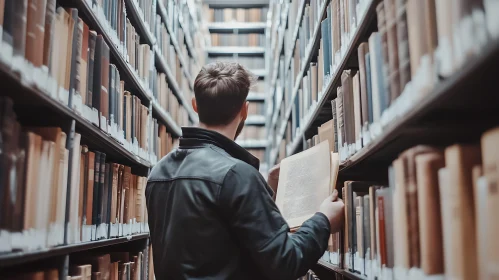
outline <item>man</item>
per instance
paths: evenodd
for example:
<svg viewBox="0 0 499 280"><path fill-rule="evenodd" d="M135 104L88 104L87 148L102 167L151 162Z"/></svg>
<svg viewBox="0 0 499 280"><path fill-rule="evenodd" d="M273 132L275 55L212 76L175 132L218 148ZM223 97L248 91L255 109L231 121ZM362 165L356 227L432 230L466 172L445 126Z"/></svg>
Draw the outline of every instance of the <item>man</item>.
<svg viewBox="0 0 499 280"><path fill-rule="evenodd" d="M194 88L195 97L192 101L193 108L199 115L199 128L189 127L182 128L183 136L180 140L179 147L160 160L151 172L146 189L146 196L153 253L155 275L157 279L297 279L315 264L325 251L330 233L337 232L343 225L343 203L337 199L337 192L323 202L318 213L304 223L297 232L292 233L273 201L273 191L258 171L260 161L233 141L241 131L248 112L247 96L251 85L251 75L237 63L217 63L205 66L196 77ZM273 188L277 189L278 167L270 172Z"/></svg>

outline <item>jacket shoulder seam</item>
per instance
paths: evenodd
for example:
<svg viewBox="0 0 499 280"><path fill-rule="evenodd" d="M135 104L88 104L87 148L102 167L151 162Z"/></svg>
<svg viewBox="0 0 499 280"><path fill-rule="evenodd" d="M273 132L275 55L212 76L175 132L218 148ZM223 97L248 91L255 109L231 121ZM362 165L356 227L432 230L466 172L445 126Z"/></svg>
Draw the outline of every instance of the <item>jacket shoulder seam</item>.
<svg viewBox="0 0 499 280"><path fill-rule="evenodd" d="M236 164L235 162L233 165L231 165L227 172L226 172L222 181L222 184L220 184L221 187L219 189L217 195L217 201L219 204L220 206L220 200L221 190L223 186L225 183L227 176L230 172L233 172L233 169Z"/></svg>

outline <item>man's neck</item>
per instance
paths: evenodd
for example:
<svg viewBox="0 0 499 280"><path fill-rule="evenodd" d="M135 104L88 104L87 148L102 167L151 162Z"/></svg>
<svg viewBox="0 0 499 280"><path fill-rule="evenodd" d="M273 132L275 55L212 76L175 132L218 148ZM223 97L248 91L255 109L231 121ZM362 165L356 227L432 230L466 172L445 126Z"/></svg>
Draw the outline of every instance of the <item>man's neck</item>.
<svg viewBox="0 0 499 280"><path fill-rule="evenodd" d="M233 128L231 124L230 124L226 126L210 126L200 122L199 125L199 127L205 129L214 131L223 135L228 138L232 140L234 140L237 128Z"/></svg>

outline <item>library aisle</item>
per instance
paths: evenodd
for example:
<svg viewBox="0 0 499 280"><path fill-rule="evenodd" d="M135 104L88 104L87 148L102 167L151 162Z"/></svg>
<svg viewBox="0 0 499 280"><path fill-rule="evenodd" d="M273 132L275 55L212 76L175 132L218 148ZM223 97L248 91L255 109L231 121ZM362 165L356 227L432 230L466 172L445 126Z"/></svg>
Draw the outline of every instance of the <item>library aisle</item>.
<svg viewBox="0 0 499 280"><path fill-rule="evenodd" d="M286 180L294 170L291 161L301 159L302 171L325 158L330 163L323 190L336 189L345 205L343 230L330 235L326 251L301 279L405 280L444 279L476 280L499 279L499 220L493 213L499 212L497 181L499 177L499 18L499 5L497 0L88 0L0 0L0 178L0 279L116 280L155 280L145 192L148 175L159 160L178 147L183 127L198 126L199 118L192 106L195 79L204 64L220 61L240 63L256 77L248 95L248 117L236 142L260 160L260 172L265 179L273 166L280 163ZM301 184L298 191L317 212L323 199L310 184ZM282 200L284 190L280 182L276 203L287 221L292 220L288 212L302 198ZM301 175L315 182L312 171Z"/></svg>

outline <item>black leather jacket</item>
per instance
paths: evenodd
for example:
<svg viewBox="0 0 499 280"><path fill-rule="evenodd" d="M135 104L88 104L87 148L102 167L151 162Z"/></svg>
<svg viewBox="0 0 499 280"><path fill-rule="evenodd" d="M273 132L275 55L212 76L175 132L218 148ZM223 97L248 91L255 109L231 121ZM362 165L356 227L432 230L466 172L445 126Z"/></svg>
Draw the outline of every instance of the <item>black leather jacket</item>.
<svg viewBox="0 0 499 280"><path fill-rule="evenodd" d="M272 199L272 191L258 171L259 161L235 142L218 133L198 128L182 128L183 134L178 148L159 161L150 174L146 190L146 197L156 279L296 279L306 273L318 260L326 249L330 231L329 222L322 213L318 213L304 223L297 232L291 234L289 228Z"/></svg>

